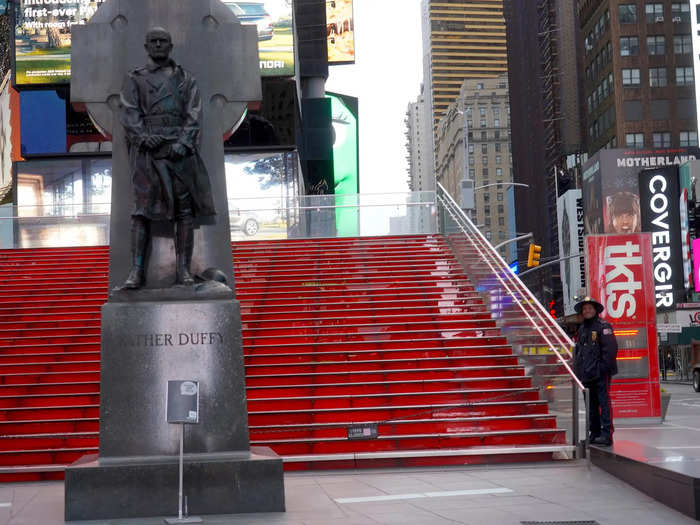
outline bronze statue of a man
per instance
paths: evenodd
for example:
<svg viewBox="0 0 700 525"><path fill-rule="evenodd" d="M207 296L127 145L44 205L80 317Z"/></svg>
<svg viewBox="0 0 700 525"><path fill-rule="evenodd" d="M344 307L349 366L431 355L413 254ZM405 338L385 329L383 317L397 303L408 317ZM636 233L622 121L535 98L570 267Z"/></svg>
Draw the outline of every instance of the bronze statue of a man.
<svg viewBox="0 0 700 525"><path fill-rule="evenodd" d="M202 105L199 90L193 76L169 58L173 47L171 36L165 29L157 27L147 31L145 47L149 57L147 65L128 72L121 95L120 120L126 132L135 200L135 208L132 214L132 267L123 288L132 289L140 288L145 282L145 257L150 235L151 221L169 221L174 223L176 262L176 283L186 285L195 283L190 271L194 236L194 218L215 215L208 173L198 151Z"/></svg>

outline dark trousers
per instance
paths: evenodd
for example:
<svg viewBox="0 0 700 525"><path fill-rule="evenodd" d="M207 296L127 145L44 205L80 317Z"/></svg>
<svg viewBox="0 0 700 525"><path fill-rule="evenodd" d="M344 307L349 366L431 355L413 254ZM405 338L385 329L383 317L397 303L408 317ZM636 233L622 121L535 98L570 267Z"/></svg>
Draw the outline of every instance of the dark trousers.
<svg viewBox="0 0 700 525"><path fill-rule="evenodd" d="M589 425L590 433L593 437L600 436L612 438L614 428L612 418L612 408L610 400L610 386L611 380L610 376L603 376L598 380L586 385L589 389Z"/></svg>

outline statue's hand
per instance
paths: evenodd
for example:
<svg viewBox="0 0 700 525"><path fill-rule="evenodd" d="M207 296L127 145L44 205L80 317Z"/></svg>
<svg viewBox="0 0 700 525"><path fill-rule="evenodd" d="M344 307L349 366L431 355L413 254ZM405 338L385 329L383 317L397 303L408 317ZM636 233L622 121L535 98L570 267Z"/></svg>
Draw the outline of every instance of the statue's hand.
<svg viewBox="0 0 700 525"><path fill-rule="evenodd" d="M151 135L153 136L148 136L144 141L144 145L145 143L146 147L153 150L153 149L157 149L159 147L163 144L164 140L161 136L155 135Z"/></svg>
<svg viewBox="0 0 700 525"><path fill-rule="evenodd" d="M176 142L170 146L170 155L174 160L178 160L185 157L188 152L187 148L182 144Z"/></svg>

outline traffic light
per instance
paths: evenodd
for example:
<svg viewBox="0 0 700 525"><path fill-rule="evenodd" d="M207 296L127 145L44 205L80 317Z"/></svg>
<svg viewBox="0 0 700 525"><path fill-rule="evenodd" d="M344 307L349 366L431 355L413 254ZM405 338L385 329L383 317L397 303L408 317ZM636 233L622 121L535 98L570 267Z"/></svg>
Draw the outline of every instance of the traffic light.
<svg viewBox="0 0 700 525"><path fill-rule="evenodd" d="M531 243L529 249L527 268L539 266L540 262L542 247Z"/></svg>

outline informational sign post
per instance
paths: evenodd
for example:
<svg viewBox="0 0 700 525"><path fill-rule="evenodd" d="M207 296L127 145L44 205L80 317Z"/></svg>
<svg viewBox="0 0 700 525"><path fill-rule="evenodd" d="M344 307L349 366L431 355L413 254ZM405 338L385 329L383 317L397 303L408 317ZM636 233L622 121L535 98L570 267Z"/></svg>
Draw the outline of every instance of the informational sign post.
<svg viewBox="0 0 700 525"><path fill-rule="evenodd" d="M612 324L619 347L617 361L619 372L613 379L611 395L614 418L637 419L661 418L656 312L652 258L652 239L649 233L593 235L586 237L587 277L589 295L598 299L606 308L602 316Z"/></svg>

